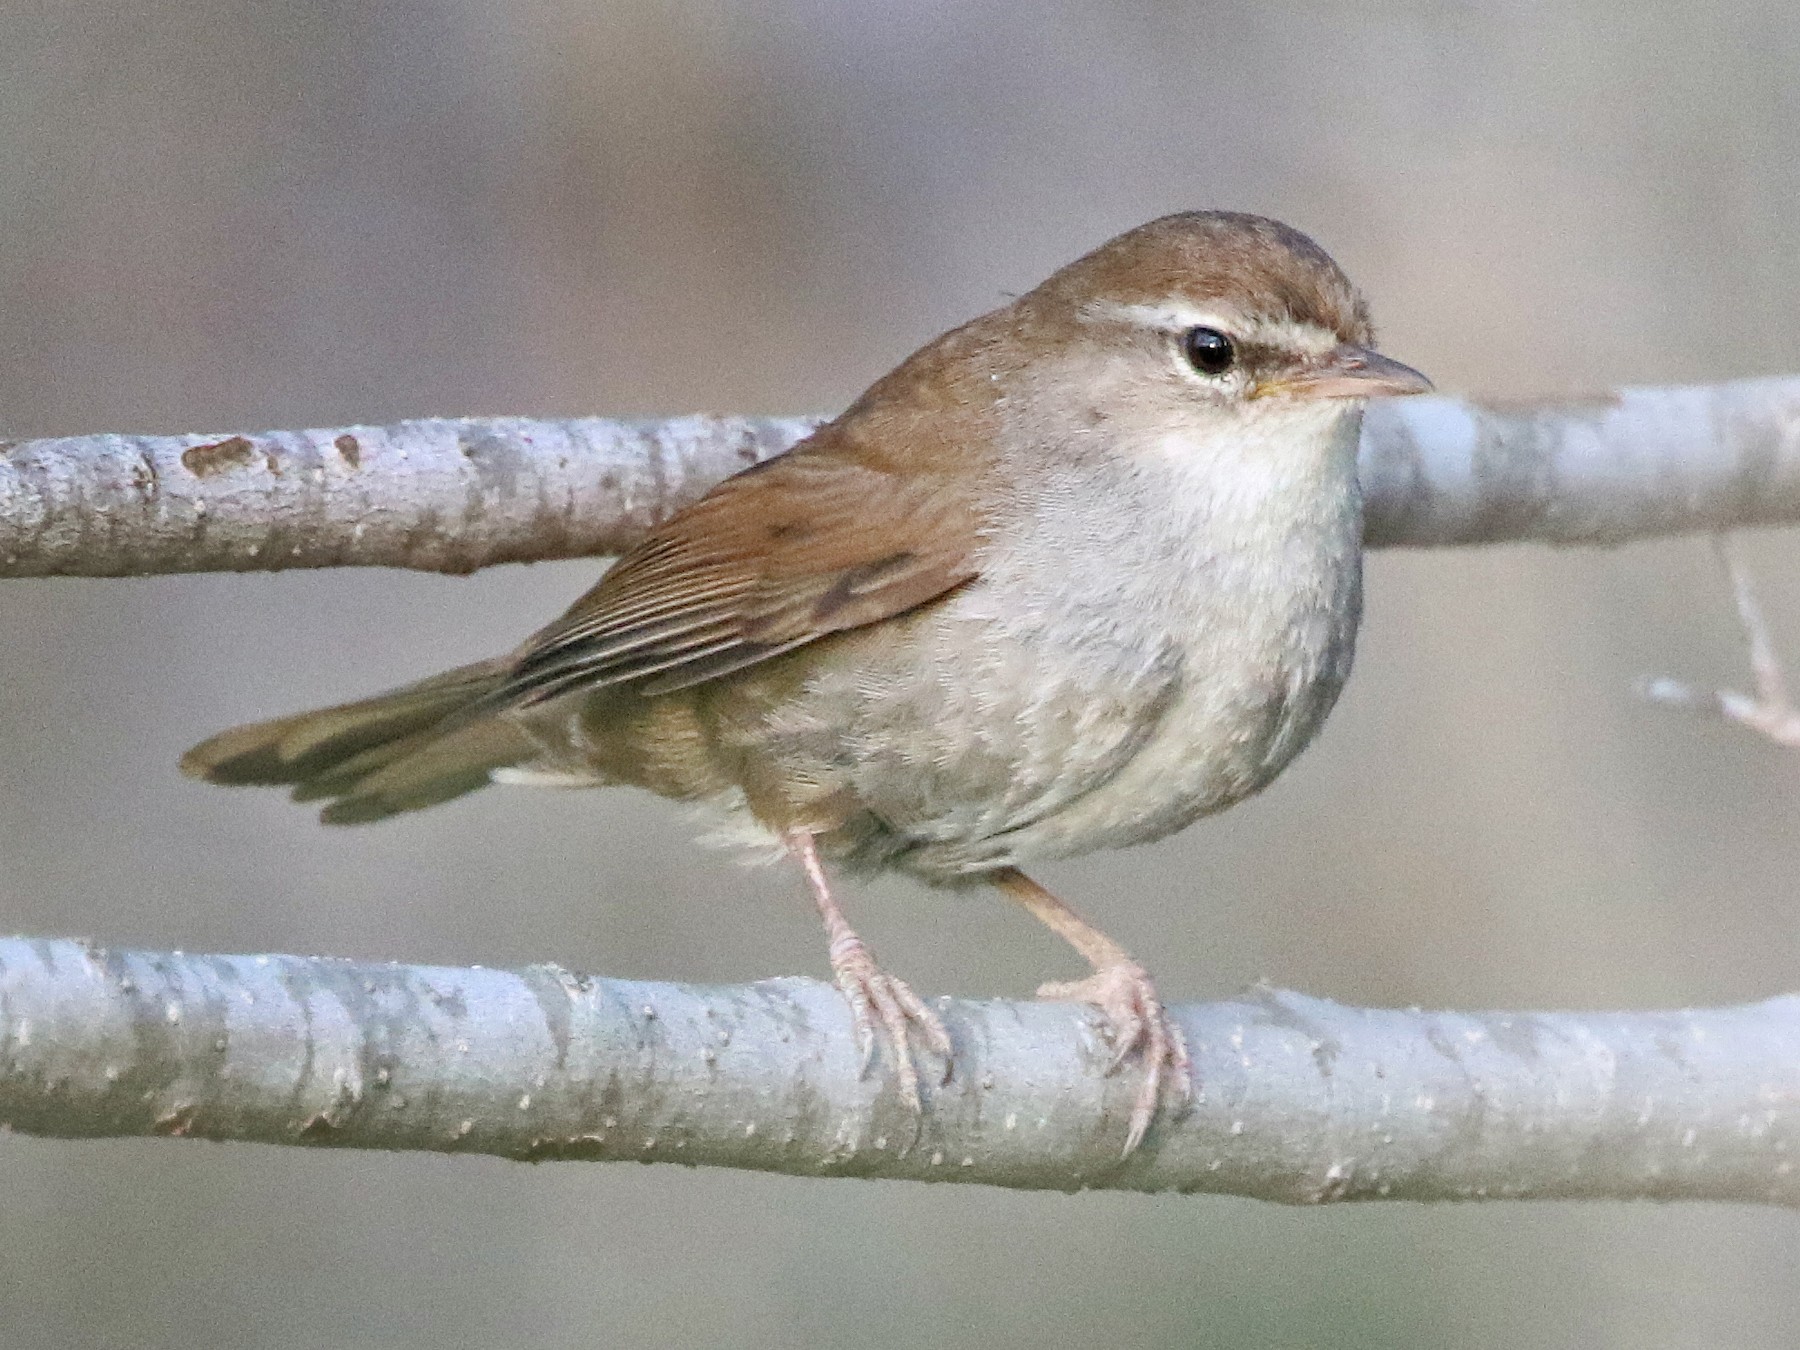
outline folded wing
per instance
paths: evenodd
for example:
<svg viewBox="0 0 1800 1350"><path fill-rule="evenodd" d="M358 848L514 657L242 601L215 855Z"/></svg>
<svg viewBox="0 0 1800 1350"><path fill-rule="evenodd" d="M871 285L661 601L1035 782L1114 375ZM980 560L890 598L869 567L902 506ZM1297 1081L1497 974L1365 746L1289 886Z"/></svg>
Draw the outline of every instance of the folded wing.
<svg viewBox="0 0 1800 1350"><path fill-rule="evenodd" d="M938 476L904 473L830 439L830 428L796 450L727 481L694 506L673 518L617 563L587 596L520 648L494 700L522 707L573 689L632 684L651 694L691 687L837 632L897 615L953 591L976 576L977 523L965 489L956 494Z"/></svg>

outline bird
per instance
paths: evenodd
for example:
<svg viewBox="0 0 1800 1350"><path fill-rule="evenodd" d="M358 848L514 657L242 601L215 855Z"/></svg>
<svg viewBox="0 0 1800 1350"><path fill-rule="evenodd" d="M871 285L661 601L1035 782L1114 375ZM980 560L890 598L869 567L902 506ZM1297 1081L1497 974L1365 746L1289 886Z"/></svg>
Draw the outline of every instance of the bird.
<svg viewBox="0 0 1800 1350"><path fill-rule="evenodd" d="M1005 305L931 340L791 449L729 477L652 529L567 610L511 652L358 701L224 731L187 752L183 771L215 783L285 785L334 824L366 823L443 802L489 785L628 785L709 810L738 835L797 862L824 924L833 979L846 1000L866 1077L879 1049L916 1118L927 1056L950 1078L955 1046L939 1013L881 965L845 915L835 877L900 872L937 887L991 886L1061 936L1092 968L1087 978L1044 984L1039 996L1093 1005L1112 1049L1108 1073L1139 1064L1122 1155L1141 1146L1166 1098L1192 1099L1193 1059L1148 970L1125 948L1026 873L1041 862L1157 840L1259 792L1314 738L1349 675L1362 605L1358 439L1365 400L1429 392L1426 376L1376 351L1367 303L1328 254L1299 230L1260 215L1208 210L1165 215L1110 239Z"/></svg>

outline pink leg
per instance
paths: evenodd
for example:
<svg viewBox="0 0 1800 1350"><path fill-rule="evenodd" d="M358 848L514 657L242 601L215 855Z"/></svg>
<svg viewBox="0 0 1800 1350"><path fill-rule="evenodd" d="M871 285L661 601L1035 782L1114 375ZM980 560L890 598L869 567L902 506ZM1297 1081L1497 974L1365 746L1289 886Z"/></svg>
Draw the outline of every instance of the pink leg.
<svg viewBox="0 0 1800 1350"><path fill-rule="evenodd" d="M940 1082L948 1081L953 1064L953 1046L941 1018L904 983L880 969L865 944L850 927L829 886L812 834L795 830L787 835L787 847L802 865L824 924L829 942L829 957L837 986L849 1004L862 1059L861 1071L866 1077L874 1057L877 1025L895 1061L900 1090L915 1113L923 1114L918 1071L908 1037L909 1028L915 1029L927 1046L945 1062Z"/></svg>
<svg viewBox="0 0 1800 1350"><path fill-rule="evenodd" d="M1144 1061L1145 1074L1130 1120L1123 1156L1129 1156L1141 1144L1157 1110L1167 1069L1175 1072L1170 1085L1184 1102L1192 1099L1192 1063L1180 1028L1165 1012L1150 976L1121 946L1087 922L1069 906L1016 869L1008 867L993 875L993 884L1073 946L1094 967L1095 974L1080 981L1047 983L1038 989L1039 998L1087 1002L1099 1008L1109 1021L1115 1057L1107 1072L1114 1072L1135 1053Z"/></svg>

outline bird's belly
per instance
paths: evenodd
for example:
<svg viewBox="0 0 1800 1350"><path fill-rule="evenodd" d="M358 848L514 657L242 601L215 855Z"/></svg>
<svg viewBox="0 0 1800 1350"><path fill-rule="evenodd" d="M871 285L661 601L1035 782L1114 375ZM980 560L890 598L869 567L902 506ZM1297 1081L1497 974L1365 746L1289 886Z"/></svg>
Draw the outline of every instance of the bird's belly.
<svg viewBox="0 0 1800 1350"><path fill-rule="evenodd" d="M1153 734L1119 772L1013 844L1024 856L1066 856L1103 847L1123 847L1159 839L1262 790L1308 744L1334 703L1347 673L1347 659L1321 663L1316 649L1288 646L1261 662L1195 665Z"/></svg>
<svg viewBox="0 0 1800 1350"><path fill-rule="evenodd" d="M724 745L743 748L739 763L750 807L765 821L781 817L820 832L826 852L859 871L898 867L938 881L1012 862L1007 842L1115 776L1153 731L1178 681L1177 654L1154 640L1057 652L993 628L954 601L904 621L835 638L832 660L813 665L800 687L784 684L779 668L722 696L715 708L715 734Z"/></svg>
<svg viewBox="0 0 1800 1350"><path fill-rule="evenodd" d="M897 868L942 883L995 868L1153 840L1261 789L1310 737L1342 682L1321 656L1338 640L1304 614L1270 614L1249 633L1241 621L1227 634L1221 614L1175 629L1160 615L1120 611L1108 624L1043 622L1026 628L996 630L977 593L891 627L842 638L842 660L749 712L757 753L743 762L760 781L748 794L759 816L790 812L797 824L817 826L827 851L859 871Z"/></svg>

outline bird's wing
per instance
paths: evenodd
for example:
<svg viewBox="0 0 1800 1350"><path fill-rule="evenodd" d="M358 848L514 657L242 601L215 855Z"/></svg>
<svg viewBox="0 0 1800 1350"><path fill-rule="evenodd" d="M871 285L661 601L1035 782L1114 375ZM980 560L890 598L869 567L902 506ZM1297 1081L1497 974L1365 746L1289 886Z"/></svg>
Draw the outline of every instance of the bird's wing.
<svg viewBox="0 0 1800 1350"><path fill-rule="evenodd" d="M729 479L660 527L616 564L591 591L519 650L495 701L519 705L539 702L574 688L634 684L646 693L661 693L703 683L825 636L899 614L952 591L975 577L978 530L974 510L939 477L912 472L834 442L829 428L801 447Z"/></svg>

